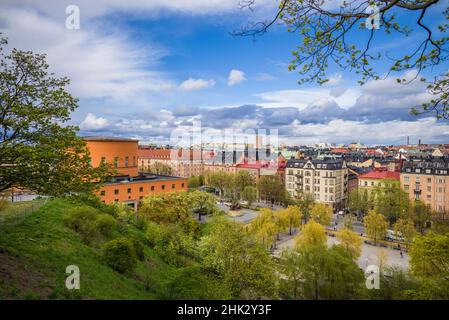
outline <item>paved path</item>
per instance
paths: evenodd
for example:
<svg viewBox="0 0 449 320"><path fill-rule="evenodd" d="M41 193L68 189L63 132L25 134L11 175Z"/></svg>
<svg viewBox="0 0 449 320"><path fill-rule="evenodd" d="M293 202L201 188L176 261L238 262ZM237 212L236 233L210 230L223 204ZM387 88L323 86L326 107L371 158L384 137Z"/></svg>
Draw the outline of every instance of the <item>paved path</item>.
<svg viewBox="0 0 449 320"><path fill-rule="evenodd" d="M367 265L373 264L378 265L380 255L384 252L386 259L385 263L390 266L396 266L404 270L407 270L409 266L409 257L407 253L403 252L403 257L402 259L398 250L384 248L363 244L361 256L356 263L363 269L365 269ZM278 244L278 248L274 253L275 255L279 255L281 250L285 248L290 248L295 245L295 241L294 237L290 237L286 240ZM333 237L328 237L328 245L338 244L338 240Z"/></svg>

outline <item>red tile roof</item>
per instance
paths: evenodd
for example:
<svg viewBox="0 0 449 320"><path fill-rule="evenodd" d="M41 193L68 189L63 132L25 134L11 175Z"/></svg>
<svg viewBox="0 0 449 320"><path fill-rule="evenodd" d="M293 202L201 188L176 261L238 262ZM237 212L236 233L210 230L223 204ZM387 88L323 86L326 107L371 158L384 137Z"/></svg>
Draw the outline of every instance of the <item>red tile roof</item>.
<svg viewBox="0 0 449 320"><path fill-rule="evenodd" d="M400 173L398 172L382 170L375 170L368 173L360 175L359 178L360 179L390 179L399 180L400 176Z"/></svg>

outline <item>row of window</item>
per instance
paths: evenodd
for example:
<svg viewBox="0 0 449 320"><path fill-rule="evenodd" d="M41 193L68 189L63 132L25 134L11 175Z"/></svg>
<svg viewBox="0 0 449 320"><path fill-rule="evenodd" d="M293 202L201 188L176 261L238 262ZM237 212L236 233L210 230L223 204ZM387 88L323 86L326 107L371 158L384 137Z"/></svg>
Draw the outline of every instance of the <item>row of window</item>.
<svg viewBox="0 0 449 320"><path fill-rule="evenodd" d="M445 178L437 178L435 183L442 184L446 182ZM404 182L408 182L410 181L410 177L408 176L403 176L403 180ZM415 178L415 181L418 183L422 182L419 176ZM428 177L429 178L426 178L427 183L432 183L432 178Z"/></svg>
<svg viewBox="0 0 449 320"><path fill-rule="evenodd" d="M113 158L113 164L114 168L118 168L119 157L118 156ZM130 167L129 158L127 155L124 159L125 165L124 163L124 167ZM107 159L104 155L102 158L101 156L101 163L103 164L107 163ZM136 156L133 156L133 161L132 166L134 167L137 165Z"/></svg>
<svg viewBox="0 0 449 320"><path fill-rule="evenodd" d="M317 177L323 176L324 177L336 177L338 174L336 172L330 171L324 171L324 175L321 175L321 171L316 170L315 172L314 170L314 176ZM308 177L312 176L311 171L305 170L299 170L298 169L297 174L302 175L304 174L304 176ZM290 170L292 169L288 170L288 175L294 175L294 170Z"/></svg>
<svg viewBox="0 0 449 320"><path fill-rule="evenodd" d="M412 173L410 172L421 173L432 174L432 170L431 169L427 169L415 168L413 171L412 168L407 168L406 167L405 172ZM435 174L447 175L448 174L448 170L442 169L435 169Z"/></svg>
<svg viewBox="0 0 449 320"><path fill-rule="evenodd" d="M105 196L106 195L106 191L105 190L101 190L100 194L101 196ZM127 193L130 194L132 193L132 188L127 188ZM114 192L115 195L118 195L119 193L119 189L115 189ZM144 187L139 187L139 192L144 192ZM150 191L155 191L155 186L151 186L150 189ZM161 190L165 190L165 185L161 185ZM175 184L172 184L171 187L173 189L175 189ZM181 186L181 188L184 188L184 183L182 183Z"/></svg>

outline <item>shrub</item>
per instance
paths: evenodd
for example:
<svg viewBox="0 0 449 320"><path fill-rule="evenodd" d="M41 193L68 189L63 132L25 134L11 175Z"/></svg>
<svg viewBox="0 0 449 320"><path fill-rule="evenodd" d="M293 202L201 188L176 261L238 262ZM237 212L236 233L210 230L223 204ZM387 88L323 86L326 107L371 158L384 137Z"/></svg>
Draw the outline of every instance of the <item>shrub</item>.
<svg viewBox="0 0 449 320"><path fill-rule="evenodd" d="M70 211L68 215L65 217L64 221L67 226L77 232L85 243L89 243L98 236L98 232L96 228L97 215L97 211L93 208L89 207L76 207Z"/></svg>
<svg viewBox="0 0 449 320"><path fill-rule="evenodd" d="M8 200L7 200L4 198L0 197L0 211L1 211L7 208L9 204Z"/></svg>
<svg viewBox="0 0 449 320"><path fill-rule="evenodd" d="M98 216L96 222L96 229L102 234L107 237L111 236L117 225L116 221L111 215L105 214L101 214L103 215Z"/></svg>
<svg viewBox="0 0 449 320"><path fill-rule="evenodd" d="M137 259L135 250L133 242L130 240L125 238L121 238L106 242L102 248L102 258L105 263L115 270L121 273L131 272L135 267L137 263Z"/></svg>
<svg viewBox="0 0 449 320"><path fill-rule="evenodd" d="M141 241L141 240L136 237L132 237L131 239L134 249L136 256L140 261L144 261L145 259L144 246Z"/></svg>

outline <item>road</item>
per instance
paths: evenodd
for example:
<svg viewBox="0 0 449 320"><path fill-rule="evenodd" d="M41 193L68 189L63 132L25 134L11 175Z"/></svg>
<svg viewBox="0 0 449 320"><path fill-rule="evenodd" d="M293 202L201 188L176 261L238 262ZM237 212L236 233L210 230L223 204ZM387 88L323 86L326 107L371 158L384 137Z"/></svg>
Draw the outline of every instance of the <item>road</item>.
<svg viewBox="0 0 449 320"><path fill-rule="evenodd" d="M409 266L409 257L407 253L403 252L403 257L401 258L399 251L394 249L377 247L371 245L363 244L362 249L361 255L357 262L361 269L365 269L369 265L379 265L379 261L380 257L384 256L384 263L389 266L395 266L400 268L404 270L408 270ZM289 239L282 242L278 244L277 249L273 254L278 256L282 250L282 249L294 247L295 243L295 238L289 237ZM330 246L336 244L338 244L338 240L332 237L328 237L328 245Z"/></svg>

